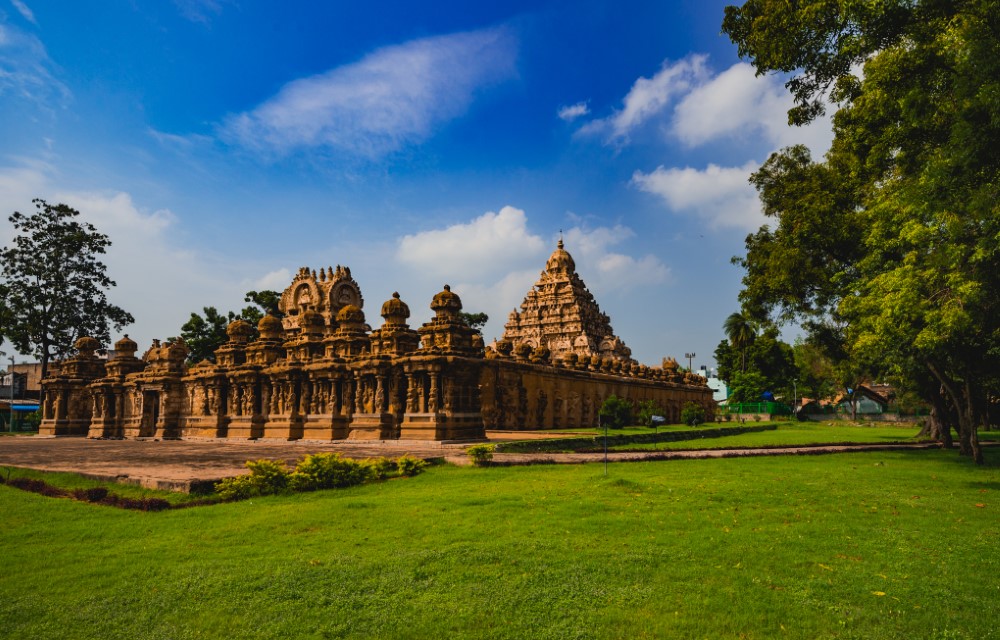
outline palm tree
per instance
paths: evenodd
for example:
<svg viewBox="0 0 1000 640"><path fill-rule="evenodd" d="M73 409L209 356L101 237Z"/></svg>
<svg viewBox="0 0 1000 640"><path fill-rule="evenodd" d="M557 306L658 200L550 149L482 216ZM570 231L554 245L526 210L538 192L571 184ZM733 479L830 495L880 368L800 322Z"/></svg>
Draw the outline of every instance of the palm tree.
<svg viewBox="0 0 1000 640"><path fill-rule="evenodd" d="M756 336L756 331L751 321L745 316L738 312L733 312L725 321L723 327L727 337L733 347L741 352L741 372L745 372L746 368L746 350L753 343Z"/></svg>

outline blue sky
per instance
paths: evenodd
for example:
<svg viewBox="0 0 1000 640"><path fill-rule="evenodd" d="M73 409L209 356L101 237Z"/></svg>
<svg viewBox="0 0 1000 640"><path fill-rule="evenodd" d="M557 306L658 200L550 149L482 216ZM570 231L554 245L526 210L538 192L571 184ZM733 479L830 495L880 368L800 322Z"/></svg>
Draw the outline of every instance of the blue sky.
<svg viewBox="0 0 1000 640"><path fill-rule="evenodd" d="M790 99L779 77L757 78L720 31L724 1L454 2L245 2L214 0L64 2L33 0L0 1L0 212L31 211L34 196L71 204L114 242L106 261L118 285L110 297L137 317L127 331L144 349L151 339L176 335L189 313L209 304L223 310L241 308L247 289L283 289L300 266L349 265L362 288L369 323L377 328L381 303L397 290L413 310L412 327L430 318L430 297L448 282L470 310L488 312L487 340L501 335L506 317L536 279L561 232L583 278L637 359L650 365L694 350L696 366L711 363L725 317L736 309L741 272L729 262L763 218L747 176L776 148L802 141L821 154L830 142L828 119L801 130L785 126ZM0 240L7 242L13 230L4 223Z"/></svg>

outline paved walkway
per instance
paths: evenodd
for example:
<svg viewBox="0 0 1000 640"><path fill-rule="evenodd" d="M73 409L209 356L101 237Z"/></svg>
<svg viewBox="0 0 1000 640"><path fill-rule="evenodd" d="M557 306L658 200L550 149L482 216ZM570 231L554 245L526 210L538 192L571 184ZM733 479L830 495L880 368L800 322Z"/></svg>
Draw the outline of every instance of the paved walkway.
<svg viewBox="0 0 1000 640"><path fill-rule="evenodd" d="M76 437L61 438L16 436L0 438L0 467L6 465L50 471L73 472L104 480L128 483L154 488L187 491L193 487L246 472L245 462L262 458L284 460L291 465L309 453L338 452L347 457L360 458L383 456L394 457L407 453L422 458L442 458L454 464L470 464L463 448L468 445L417 441L375 441L326 443L303 441L170 441L94 440ZM820 454L865 450L896 450L936 448L935 444L902 444L898 445L869 445L678 451L609 452L607 459L611 462L752 456ZM497 453L494 458L495 464L508 465L599 462L604 460L604 453Z"/></svg>

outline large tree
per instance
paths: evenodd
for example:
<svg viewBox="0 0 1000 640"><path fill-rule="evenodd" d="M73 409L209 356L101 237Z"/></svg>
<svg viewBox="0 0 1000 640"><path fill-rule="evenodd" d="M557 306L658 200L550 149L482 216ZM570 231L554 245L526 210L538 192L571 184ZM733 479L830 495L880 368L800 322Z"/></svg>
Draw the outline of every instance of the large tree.
<svg viewBox="0 0 1000 640"><path fill-rule="evenodd" d="M108 276L101 258L112 242L91 224L78 221L79 212L65 204L51 205L40 199L35 199L36 210L31 216L16 212L8 218L16 231L12 244L0 251L0 300L1 334L20 352L39 357L42 378L47 374L50 360L62 358L70 354L77 339L89 335L106 344L110 339L110 326L117 331L134 321L132 315L108 301L106 292L116 284Z"/></svg>
<svg viewBox="0 0 1000 640"><path fill-rule="evenodd" d="M749 314L799 320L809 329L836 326L845 358L919 381L918 388L937 409L944 429L954 427L959 432L961 452L983 462L976 429L988 419L987 399L1000 391L1000 197L1000 22L1000 0L886 0L882 2L754 0L727 8L723 29L760 73L785 72L797 105L788 114L792 124L809 122L835 102L833 146L822 161L814 160L803 147L788 148L772 156L752 179L774 224L748 237L742 303Z"/></svg>

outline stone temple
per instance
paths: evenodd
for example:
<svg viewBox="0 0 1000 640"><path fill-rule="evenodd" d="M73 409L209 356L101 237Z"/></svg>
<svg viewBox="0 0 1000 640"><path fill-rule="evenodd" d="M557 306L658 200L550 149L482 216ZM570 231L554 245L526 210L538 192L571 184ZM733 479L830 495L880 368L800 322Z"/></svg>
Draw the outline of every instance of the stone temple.
<svg viewBox="0 0 1000 640"><path fill-rule="evenodd" d="M631 352L611 329L609 316L601 312L593 296L576 272L575 263L560 238L556 250L549 259L538 281L525 297L520 311L514 310L508 318L503 339L515 343L523 343L535 348L544 346L549 349L551 357L563 358L572 353L578 358L603 357L632 363Z"/></svg>
<svg viewBox="0 0 1000 640"><path fill-rule="evenodd" d="M415 330L407 324L410 309L397 293L381 306L382 326L374 330L366 322L360 288L347 267L312 270L301 268L279 302L283 320L267 314L255 328L240 319L228 325L228 341L215 352L215 362L186 363L188 348L180 341L164 344L157 341L139 358L137 344L126 336L117 342L109 359L95 355L103 346L92 338L80 338L75 356L59 363L42 383L45 394L41 435L84 435L94 438L274 439L283 440L474 440L484 438L487 429L583 428L597 426L600 404L612 394L637 402L652 400L670 421L678 421L683 404L693 401L713 411L712 392L701 377L679 371L676 361L666 358L660 368L637 364L575 271L575 263L560 241L539 280L507 322L503 338L490 346L461 319L462 300L447 285L429 303L435 317Z"/></svg>

